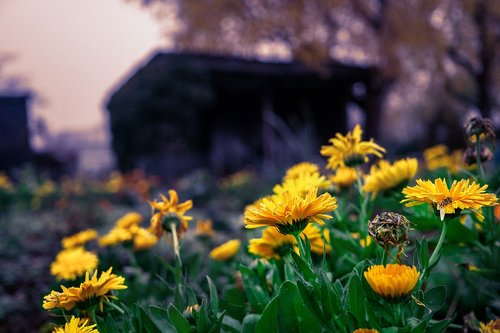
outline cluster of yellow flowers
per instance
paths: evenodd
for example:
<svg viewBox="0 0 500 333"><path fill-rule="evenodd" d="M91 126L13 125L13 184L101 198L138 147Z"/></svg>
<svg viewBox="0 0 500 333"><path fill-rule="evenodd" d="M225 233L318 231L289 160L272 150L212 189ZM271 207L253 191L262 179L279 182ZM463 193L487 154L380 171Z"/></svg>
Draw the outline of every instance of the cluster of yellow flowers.
<svg viewBox="0 0 500 333"><path fill-rule="evenodd" d="M157 236L147 229L139 227L139 225L142 221L142 216L135 212L130 212L122 217L116 222L115 227L99 239L99 244L102 246L110 246L129 241L133 243L134 250L144 250L150 248L156 244L158 240Z"/></svg>

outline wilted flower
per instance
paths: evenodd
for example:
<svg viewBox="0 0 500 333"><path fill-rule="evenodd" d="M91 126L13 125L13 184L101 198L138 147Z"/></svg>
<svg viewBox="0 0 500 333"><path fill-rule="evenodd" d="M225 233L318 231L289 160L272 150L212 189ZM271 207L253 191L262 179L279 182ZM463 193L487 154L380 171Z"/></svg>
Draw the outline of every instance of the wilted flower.
<svg viewBox="0 0 500 333"><path fill-rule="evenodd" d="M170 190L168 191L170 199L161 194L162 201L157 201L149 202L154 212L155 212L151 219L151 224L150 229L157 237L161 236L164 230L170 232L169 225L163 225L166 223L170 224L173 223L176 225L176 230L179 237L181 237L188 228L188 222L193 217L184 215L187 211L191 209L193 205L191 199L180 204L176 190Z"/></svg>
<svg viewBox="0 0 500 333"><path fill-rule="evenodd" d="M98 266L98 257L94 253L86 251L83 247L64 249L57 254L55 261L51 263L50 270L51 268L51 274L59 280L73 280L83 275L87 272L93 271Z"/></svg>
<svg viewBox="0 0 500 333"><path fill-rule="evenodd" d="M68 322L63 326L55 328L51 333L100 333L96 328L96 324L88 325L90 319L85 319L72 316L69 322Z"/></svg>
<svg viewBox="0 0 500 333"><path fill-rule="evenodd" d="M478 117L474 117L467 121L465 125L465 129L466 141L469 143L475 143L478 137L480 141L489 140L494 141L496 137L495 132L495 127L493 123L490 119L486 118Z"/></svg>
<svg viewBox="0 0 500 333"><path fill-rule="evenodd" d="M411 267L399 264L388 264L384 267L383 265L378 265L370 266L367 271L364 272L364 277L372 289L379 295L387 299L394 300L401 300L411 293L417 282L421 272L417 272L415 266Z"/></svg>
<svg viewBox="0 0 500 333"><path fill-rule="evenodd" d="M468 165L475 165L477 162L477 152L475 147L473 146L469 146L465 151L463 156L464 162ZM485 162L490 161L493 157L493 153L489 148L485 146L481 146L480 149L479 157L481 162Z"/></svg>
<svg viewBox="0 0 500 333"><path fill-rule="evenodd" d="M486 324L485 324L481 322L480 325L480 333L500 333L500 319L495 319L497 320L492 320Z"/></svg>
<svg viewBox="0 0 500 333"><path fill-rule="evenodd" d="M332 218L324 213L337 209L336 199L328 193L317 196L318 188L311 188L305 196L292 195L290 192L286 191L281 194L262 199L259 203L249 206L245 211L245 217L244 222L247 228L251 229L266 226L272 226L277 227L280 232L284 234L298 234L311 222L315 222L321 225L325 223L323 220Z"/></svg>
<svg viewBox="0 0 500 333"><path fill-rule="evenodd" d="M98 235L97 231L93 229L88 229L83 231L82 231L71 236L70 236L63 238L61 242L63 247L67 249L82 246L86 244L89 241L96 239Z"/></svg>
<svg viewBox="0 0 500 333"><path fill-rule="evenodd" d="M408 233L411 222L404 216L394 212L383 212L368 223L368 231L370 235L380 246L384 248L388 245L397 246L404 246L408 241Z"/></svg>
<svg viewBox="0 0 500 333"><path fill-rule="evenodd" d="M360 126L356 125L352 132L348 132L346 136L338 133L332 138L329 141L332 145L322 146L321 153L324 156L329 157L327 167L334 170L336 168L345 166L352 167L368 162L368 155L372 154L378 157L382 157L382 153L384 153L385 149L377 144L372 139L369 141L361 141L362 134L362 130Z"/></svg>
<svg viewBox="0 0 500 333"><path fill-rule="evenodd" d="M367 192L371 192L375 194L395 188L408 182L414 177L418 169L418 161L414 158L407 158L396 161L392 165L387 161L382 160L378 164L371 167L370 174L365 179L363 191Z"/></svg>
<svg viewBox="0 0 500 333"><path fill-rule="evenodd" d="M481 186L477 183L473 181L463 179L459 181L454 180L450 189L448 189L445 179L437 179L433 182L429 180L424 181L418 178L416 186L411 187L407 187L402 191L406 198L400 202L406 204L406 206L413 206L426 203L432 205L439 213L441 220L443 220L446 214L455 214L464 209L470 209L480 221L485 220L480 210L484 206L494 206L498 203L495 194L485 193L488 185Z"/></svg>
<svg viewBox="0 0 500 333"><path fill-rule="evenodd" d="M226 261L232 259L237 253L241 244L240 240L234 239L236 240L231 240L215 248L210 252L210 256L213 260L220 261Z"/></svg>
<svg viewBox="0 0 500 333"><path fill-rule="evenodd" d="M65 286L61 286L62 292L53 291L44 297L43 308L49 310L55 308L62 308L69 310L82 303L88 301L92 304L99 304L100 310L103 311L103 301L117 298L109 293L113 290L119 290L128 288L124 284L125 280L124 278L111 273L112 269L111 267L108 271L102 272L100 277L97 278L98 273L96 269L91 279L89 276L89 272L86 273L84 282L81 283L79 287L74 287L66 288Z"/></svg>

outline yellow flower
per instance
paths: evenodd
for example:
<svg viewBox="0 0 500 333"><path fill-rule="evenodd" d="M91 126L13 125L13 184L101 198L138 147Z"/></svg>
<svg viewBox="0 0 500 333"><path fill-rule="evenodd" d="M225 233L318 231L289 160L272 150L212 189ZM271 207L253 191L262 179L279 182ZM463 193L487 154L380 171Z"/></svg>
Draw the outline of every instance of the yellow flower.
<svg viewBox="0 0 500 333"><path fill-rule="evenodd" d="M89 229L82 231L71 236L63 238L61 242L63 247L67 249L81 246L85 245L88 241L96 239L98 236L97 232L93 229Z"/></svg>
<svg viewBox="0 0 500 333"><path fill-rule="evenodd" d="M132 227L130 226L139 225L142 221L142 217L139 213L135 212L130 212L119 218L116 222L116 227L120 228L124 228L126 229Z"/></svg>
<svg viewBox="0 0 500 333"><path fill-rule="evenodd" d="M87 301L98 303L101 311L103 311L103 301L117 298L109 293L113 290L119 290L128 288L124 284L125 279L122 277L111 273L112 269L111 267L108 271L102 272L100 277L97 278L98 273L96 269L91 279L88 271L85 276L85 281L81 283L79 287L73 287L67 288L61 285L62 293L53 291L44 297L43 308L49 310L55 308L62 308L69 310L78 304Z"/></svg>
<svg viewBox="0 0 500 333"><path fill-rule="evenodd" d="M269 259L275 259L279 260L292 248L298 255L299 253L295 237L289 235L285 235L279 232L277 228L273 227L269 227L264 230L261 238L255 239L251 239L249 243L248 249L249 253L253 254L262 258Z"/></svg>
<svg viewBox="0 0 500 333"><path fill-rule="evenodd" d="M290 192L286 191L281 194L265 198L261 201L246 208L244 221L246 228L250 229L267 226L275 226L282 234L296 234L302 231L306 227L309 222L315 222L323 226L325 219L330 219L332 216L324 214L337 208L336 199L328 193L317 196L318 188L312 188L303 196L292 195Z"/></svg>
<svg viewBox="0 0 500 333"><path fill-rule="evenodd" d="M500 333L500 319L495 319L497 320L492 320L486 324L485 324L481 322L480 325L480 333Z"/></svg>
<svg viewBox="0 0 500 333"><path fill-rule="evenodd" d="M113 246L131 240L133 236L131 232L127 229L121 228L113 228L110 232L102 236L99 240L99 245L103 247L109 246Z"/></svg>
<svg viewBox="0 0 500 333"><path fill-rule="evenodd" d="M85 251L83 247L74 248L64 249L58 253L55 260L50 266L51 274L59 280L63 279L66 280L73 280L83 275L87 272L92 271L98 266L98 256L91 252Z"/></svg>
<svg viewBox="0 0 500 333"><path fill-rule="evenodd" d="M4 189L9 191L13 189L13 185L8 176L2 172L0 172L0 189Z"/></svg>
<svg viewBox="0 0 500 333"><path fill-rule="evenodd" d="M72 316L69 322L64 325L64 327L57 327L51 332L54 333L99 333L99 331L95 328L96 324L91 325L87 325L89 321L89 319L84 319Z"/></svg>
<svg viewBox="0 0 500 333"><path fill-rule="evenodd" d="M151 222L150 231L158 237L160 237L165 229L163 223L165 218L171 218L173 222L175 219L177 233L180 238L188 228L188 221L192 219L192 217L183 215L193 206L191 199L180 204L176 190L170 190L168 191L170 199L161 194L162 201L157 202L157 201L150 202L153 211L158 211L151 217ZM169 231L168 226L166 230Z"/></svg>
<svg viewBox="0 0 500 333"><path fill-rule="evenodd" d="M196 225L195 231L196 235L200 237L204 237L213 238L215 235L212 225L213 225L213 221L209 219L205 220L199 220Z"/></svg>
<svg viewBox="0 0 500 333"><path fill-rule="evenodd" d="M475 166L470 167L463 162L463 152L460 150L454 150L450 155L448 152L448 148L444 145L441 144L424 150L423 155L426 166L428 170L435 170L441 168L447 168L452 174L456 174L462 169L470 170L474 168Z"/></svg>
<svg viewBox="0 0 500 333"><path fill-rule="evenodd" d="M302 162L300 163L295 165L289 168L286 172L285 177L284 175L284 180L291 179L295 179L300 177L304 175L319 174L320 172L318 165L308 162Z"/></svg>
<svg viewBox="0 0 500 333"><path fill-rule="evenodd" d="M364 276L371 288L379 295L385 298L396 299L406 296L411 293L417 282L421 272L417 272L415 267L410 267L405 265L395 264L388 264L384 267L383 265L378 265L370 266L367 271L364 272Z"/></svg>
<svg viewBox="0 0 500 333"><path fill-rule="evenodd" d="M328 254L331 253L330 236L329 230L326 228L322 231L318 227L313 224L308 224L301 234L301 238L304 239L307 237L310 243L311 251L316 254L321 255L325 252Z"/></svg>
<svg viewBox="0 0 500 333"><path fill-rule="evenodd" d="M379 333L379 331L375 329L359 328L352 332L355 333Z"/></svg>
<svg viewBox="0 0 500 333"><path fill-rule="evenodd" d="M139 251L148 249L154 246L158 242L158 238L148 230L143 228L138 227L134 227L132 231L133 237L133 242L134 250Z"/></svg>
<svg viewBox="0 0 500 333"><path fill-rule="evenodd" d="M232 259L237 253L241 244L241 240L231 240L215 248L210 252L210 256L213 260L220 261L226 261Z"/></svg>
<svg viewBox="0 0 500 333"><path fill-rule="evenodd" d="M122 176L119 172L115 171L111 173L109 180L105 183L104 187L107 192L116 193L120 191L124 186L124 180Z"/></svg>
<svg viewBox="0 0 500 333"><path fill-rule="evenodd" d="M356 182L357 176L356 171L354 168L346 167L341 167L336 170L335 175L330 176L330 180L332 184L334 184L337 188L338 189L344 189L349 187L354 183Z"/></svg>
<svg viewBox="0 0 500 333"><path fill-rule="evenodd" d="M275 186L272 191L276 194L281 194L286 191L287 191L294 195L298 195L303 196L307 194L312 188L324 189L330 187L330 182L323 176L318 173L305 173L292 178L288 178L284 179L283 183Z"/></svg>
<svg viewBox="0 0 500 333"><path fill-rule="evenodd" d="M364 163L368 161L368 156L366 155L372 154L378 157L382 157L382 153L384 153L385 149L377 144L372 139L369 141L361 141L362 134L362 130L358 123L355 127L352 132L348 132L346 136L339 133L335 134L335 138L331 138L329 141L332 145L322 146L321 151L321 155L329 157L327 167L334 170L339 167L346 167L344 166L352 167Z"/></svg>
<svg viewBox="0 0 500 333"><path fill-rule="evenodd" d="M371 167L370 174L365 178L365 182L363 188L363 192L371 192L376 195L377 193L392 189L409 181L414 177L418 169L418 161L414 158L407 158L396 161L392 166L389 162L382 160L378 164Z"/></svg>
<svg viewBox="0 0 500 333"><path fill-rule="evenodd" d="M458 213L464 209L470 209L476 215L479 220L485 220L480 210L484 206L493 206L497 204L497 199L495 195L490 193L484 193L488 185L481 186L475 182L468 180L453 181L451 188L448 189L445 179L436 179L434 183L429 180L424 181L418 178L416 187L407 187L402 191L406 198L400 202L406 204L406 206L412 206L427 203L431 205L439 211L441 220L443 220L446 214L453 214Z"/></svg>

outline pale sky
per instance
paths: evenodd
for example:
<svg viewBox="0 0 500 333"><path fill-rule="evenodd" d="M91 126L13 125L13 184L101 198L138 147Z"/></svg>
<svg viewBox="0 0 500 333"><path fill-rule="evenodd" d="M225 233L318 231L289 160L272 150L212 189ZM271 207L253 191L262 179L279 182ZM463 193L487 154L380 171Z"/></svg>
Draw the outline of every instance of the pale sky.
<svg viewBox="0 0 500 333"><path fill-rule="evenodd" d="M104 104L110 91L126 77L135 66L148 59L154 50L166 45L165 37L161 35L160 27L151 14L137 5L121 0L0 0L0 54L12 54L17 57L7 65L7 70L21 75L27 78L29 87L42 96L45 102L32 105L31 116L45 118L51 132L106 126L107 117Z"/></svg>

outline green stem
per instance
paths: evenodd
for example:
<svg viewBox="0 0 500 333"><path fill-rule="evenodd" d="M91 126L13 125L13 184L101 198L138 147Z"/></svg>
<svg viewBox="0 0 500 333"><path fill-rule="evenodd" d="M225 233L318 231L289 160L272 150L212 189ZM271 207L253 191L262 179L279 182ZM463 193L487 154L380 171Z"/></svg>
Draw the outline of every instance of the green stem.
<svg viewBox="0 0 500 333"><path fill-rule="evenodd" d="M301 258L308 263L309 267L313 268L312 267L312 263L311 260L310 253L307 253L305 248L304 245L304 241L300 236L301 233L295 233L293 234L295 238L299 249L299 253Z"/></svg>
<svg viewBox="0 0 500 333"><path fill-rule="evenodd" d="M177 234L176 225L175 223L170 223L170 229L172 234L173 242L173 246L177 262L179 263L179 266L182 266L182 264L180 256L180 248Z"/></svg>
<svg viewBox="0 0 500 333"><path fill-rule="evenodd" d="M419 286L423 281L428 275L439 259L442 245L443 245L446 235L448 227L448 220L446 217L442 222L442 228L440 236L437 244L429 260L429 264L424 269L419 279Z"/></svg>
<svg viewBox="0 0 500 333"><path fill-rule="evenodd" d="M476 150L476 162L478 169L480 178L483 180L484 180L484 172L481 161L480 150L481 152L480 145L480 135L478 134L476 134L476 144L475 142Z"/></svg>
<svg viewBox="0 0 500 333"><path fill-rule="evenodd" d="M366 227L365 229L366 223L365 223L367 207L368 199L364 194L362 188L363 186L361 180L361 174L358 169L359 168L355 167L357 187L359 196L359 204L360 208L359 219L359 229L360 235L362 239L366 238Z"/></svg>

